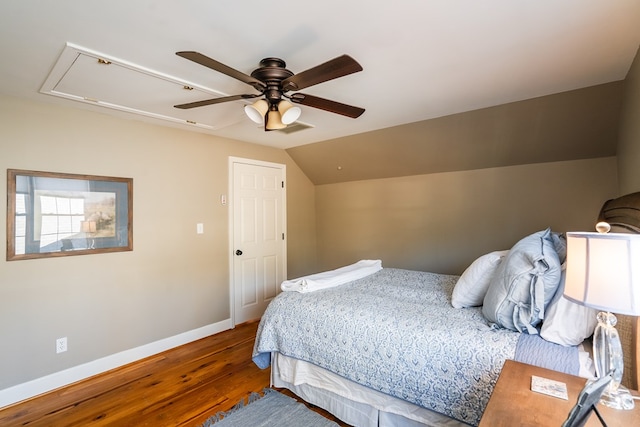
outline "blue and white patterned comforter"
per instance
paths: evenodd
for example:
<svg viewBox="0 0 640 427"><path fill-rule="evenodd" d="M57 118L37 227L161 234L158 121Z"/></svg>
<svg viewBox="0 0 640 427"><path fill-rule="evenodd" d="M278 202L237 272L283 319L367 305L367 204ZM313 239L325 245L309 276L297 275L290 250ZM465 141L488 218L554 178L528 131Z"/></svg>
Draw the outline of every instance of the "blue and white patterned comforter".
<svg viewBox="0 0 640 427"><path fill-rule="evenodd" d="M505 360L514 358L521 334L510 330L492 328L482 315L481 308L456 309L451 306L450 298L458 276L445 275L398 269L386 268L370 276L336 288L309 293L283 292L270 303L260 323L252 358L261 369L270 365L270 352L279 352L285 355L310 362L358 383L473 425L477 425Z"/></svg>

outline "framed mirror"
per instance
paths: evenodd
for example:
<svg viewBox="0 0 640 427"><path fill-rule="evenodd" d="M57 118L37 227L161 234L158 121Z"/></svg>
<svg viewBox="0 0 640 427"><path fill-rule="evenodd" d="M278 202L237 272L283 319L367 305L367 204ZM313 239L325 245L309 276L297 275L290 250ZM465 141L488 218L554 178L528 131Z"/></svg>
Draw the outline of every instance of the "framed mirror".
<svg viewBox="0 0 640 427"><path fill-rule="evenodd" d="M9 169L7 173L7 253L6 257L7 261L38 258L101 253L132 250L132 192L133 180L129 178L121 178Z"/></svg>

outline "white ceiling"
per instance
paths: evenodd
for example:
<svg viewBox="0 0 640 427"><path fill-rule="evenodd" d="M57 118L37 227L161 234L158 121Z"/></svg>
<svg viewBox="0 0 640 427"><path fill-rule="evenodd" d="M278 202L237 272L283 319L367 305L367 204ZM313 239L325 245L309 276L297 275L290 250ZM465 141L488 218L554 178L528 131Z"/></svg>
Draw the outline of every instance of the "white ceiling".
<svg viewBox="0 0 640 427"><path fill-rule="evenodd" d="M51 72L61 72L56 66L68 43L92 53L98 53L127 66L203 88L204 100L211 94L231 95L255 92L250 86L175 55L175 51L196 50L248 75L264 57L281 57L295 74L347 53L363 65L364 71L308 88L302 92L367 109L360 118L352 119L304 106L300 121L314 127L297 133L264 132L244 115L241 101L202 107L193 113L204 128L135 114L135 118L260 144L286 148L325 140L624 79L640 45L640 0L406 0L384 1L358 0L326 0L314 2L283 0L271 2L252 0L57 0L5 0L0 3L0 93L120 115L133 114L78 100L60 98L41 93ZM150 85L154 90L126 91L118 101L124 107L163 115L176 113L171 105L182 102L183 96ZM101 86L100 73L88 71L70 85L90 91ZM111 84L134 87L135 76L120 72L110 74Z"/></svg>

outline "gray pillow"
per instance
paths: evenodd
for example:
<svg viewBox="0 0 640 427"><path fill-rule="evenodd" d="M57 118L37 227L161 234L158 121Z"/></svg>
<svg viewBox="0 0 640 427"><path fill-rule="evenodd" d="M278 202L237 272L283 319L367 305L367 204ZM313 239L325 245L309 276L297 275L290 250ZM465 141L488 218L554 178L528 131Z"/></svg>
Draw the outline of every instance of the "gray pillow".
<svg viewBox="0 0 640 427"><path fill-rule="evenodd" d="M554 296L561 279L561 266L558 255L554 246L554 241L550 228L525 237L513 246L506 257L497 268L491 284L484 299L482 311L487 320L501 327L521 332L538 333L536 327L544 317L544 310Z"/></svg>
<svg viewBox="0 0 640 427"><path fill-rule="evenodd" d="M551 235L554 245L554 247L558 255L560 264L564 264L566 260L567 248L566 235L563 233L552 232Z"/></svg>

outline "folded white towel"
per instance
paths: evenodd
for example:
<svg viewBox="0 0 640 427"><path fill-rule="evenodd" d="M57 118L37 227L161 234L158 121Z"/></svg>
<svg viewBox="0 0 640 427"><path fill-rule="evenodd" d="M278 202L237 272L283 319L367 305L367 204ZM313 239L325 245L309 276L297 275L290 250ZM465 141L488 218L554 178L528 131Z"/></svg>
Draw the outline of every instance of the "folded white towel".
<svg viewBox="0 0 640 427"><path fill-rule="evenodd" d="M333 270L302 277L282 282L281 287L282 291L295 291L303 293L334 287L368 276L382 269L381 260L362 260L353 264Z"/></svg>

